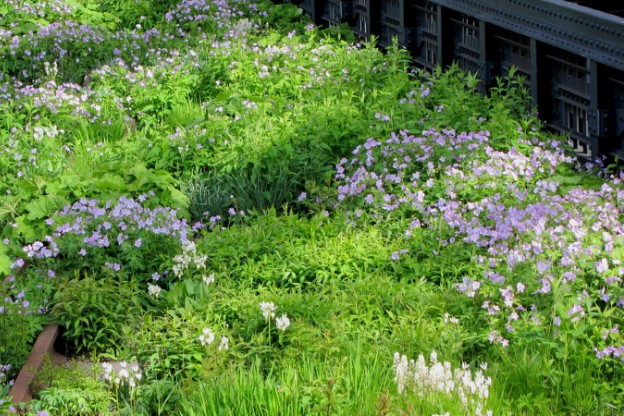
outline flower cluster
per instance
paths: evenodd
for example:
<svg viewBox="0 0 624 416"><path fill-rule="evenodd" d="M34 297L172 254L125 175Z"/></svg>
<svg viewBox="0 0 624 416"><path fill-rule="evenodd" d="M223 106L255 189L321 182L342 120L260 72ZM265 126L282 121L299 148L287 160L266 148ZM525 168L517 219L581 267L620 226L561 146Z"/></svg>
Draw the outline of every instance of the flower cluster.
<svg viewBox="0 0 624 416"><path fill-rule="evenodd" d="M260 304L260 308L265 320L269 321L270 319L275 317L275 311L278 307L272 302L261 302Z"/></svg>
<svg viewBox="0 0 624 416"><path fill-rule="evenodd" d="M541 326L546 322L560 328L562 324L577 325L587 319L594 319L605 306L616 310L617 322L623 318L624 294L621 283L624 273L622 249L624 238L622 177L613 177L598 189L564 187L553 179L559 170L572 170L572 161L558 141L541 141L527 136L532 132L521 133L518 147L507 151L497 150L487 131L459 133L451 130L426 130L419 137L404 131L393 133L385 142L371 138L353 150L353 158L343 158L337 166L338 193L337 204L355 207L355 218L359 218L363 211L376 218L384 218L392 213L406 217L411 223L404 233L406 239L425 227L439 231L438 243L441 248L457 244L475 246L474 270L453 284L457 290L482 302L482 308L493 328L489 338L491 342L507 346L507 335L516 332L520 325ZM541 298L551 298L563 303L555 310L538 310L536 305L545 303ZM613 324L612 320L598 320L590 325L607 328ZM614 356L612 348L599 353L599 357ZM392 254L392 260L400 261L400 251Z"/></svg>
<svg viewBox="0 0 624 416"><path fill-rule="evenodd" d="M5 4L10 12L18 14L29 15L33 17L41 18L48 17L51 12L57 13L60 15L69 15L75 8L63 1L59 0L49 0L42 2L31 2L33 3L15 0L5 0Z"/></svg>
<svg viewBox="0 0 624 416"><path fill-rule="evenodd" d="M211 328L204 328L202 332L198 338L201 345L205 347L210 345L214 342L216 337L215 334ZM222 336L218 348L219 351L224 351L229 349L229 338L225 336Z"/></svg>
<svg viewBox="0 0 624 416"><path fill-rule="evenodd" d="M452 369L450 362L439 362L435 351L430 354L430 362L428 366L423 355L419 355L417 360L408 360L407 356L394 353L395 380L400 395L408 388L421 397L429 397L438 395L459 400L466 414L478 416L491 416L493 412L484 410L489 396L489 391L492 381L490 377L485 377L482 370L488 369L485 363L473 374L470 370L468 365L462 364L461 368Z"/></svg>
<svg viewBox="0 0 624 416"><path fill-rule="evenodd" d="M174 263L173 268L173 273L177 278L181 278L185 270L187 270L192 263L197 270L205 270L205 263L207 259L207 255L198 255L195 243L191 241L187 241L182 244L182 254L176 255L173 259Z"/></svg>
<svg viewBox="0 0 624 416"><path fill-rule="evenodd" d="M211 273L211 274L207 276L203 276L202 279L205 285L209 286L210 284L214 283L215 279L215 277L214 273Z"/></svg>
<svg viewBox="0 0 624 416"><path fill-rule="evenodd" d="M260 308L262 313L266 321L269 322L273 318L275 318L276 326L279 330L284 331L290 326L290 321L286 313L281 316L276 318L275 312L278 307L272 302L260 302Z"/></svg>
<svg viewBox="0 0 624 416"><path fill-rule="evenodd" d="M149 295L154 297L157 298L159 297L162 290L160 286L149 283L147 285L147 290Z"/></svg>
<svg viewBox="0 0 624 416"><path fill-rule="evenodd" d="M88 261L89 267L109 269L117 273L122 272L144 274L151 267L158 267L148 263L153 256L153 250L156 246L164 255L166 249L174 250L183 245L190 248L187 236L192 231L185 220L177 218L177 211L170 208L149 208L145 206L150 195L143 195L137 199L122 197L115 203L84 199L64 208L46 221L48 225L60 224L55 227L53 234L42 241L36 241L23 247L26 257L36 259L64 259L68 254L71 261ZM203 261L194 255L195 264L199 265ZM13 265L18 266L24 261L19 259ZM178 271L183 265L178 265L174 271ZM184 260L184 255L176 260Z"/></svg>
<svg viewBox="0 0 624 416"><path fill-rule="evenodd" d="M12 384L12 380L10 383L8 379L7 380L7 375L9 371L10 371L12 367L10 363L5 365L0 364L0 386L2 386L6 384L7 383Z"/></svg>
<svg viewBox="0 0 624 416"><path fill-rule="evenodd" d="M243 37L247 31L236 30L241 22L247 22L242 16L251 12L252 17L257 11L257 6L246 0L240 0L235 2L231 2L220 0L183 0L177 4L175 8L166 13L165 18L167 21L176 23L177 27L187 27L190 29L199 23L215 24L219 28L231 29L225 33L225 37Z"/></svg>
<svg viewBox="0 0 624 416"><path fill-rule="evenodd" d="M112 364L107 362L101 364L104 371L102 376L104 380L117 386L123 385L131 389L135 388L142 378L142 375L138 366L129 366L125 361L120 363L120 368L117 372Z"/></svg>

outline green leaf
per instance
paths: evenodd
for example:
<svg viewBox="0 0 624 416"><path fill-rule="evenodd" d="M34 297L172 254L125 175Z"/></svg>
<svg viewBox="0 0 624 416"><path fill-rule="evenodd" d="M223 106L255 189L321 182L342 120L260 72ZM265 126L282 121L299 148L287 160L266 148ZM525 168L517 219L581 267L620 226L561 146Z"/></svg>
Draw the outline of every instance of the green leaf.
<svg viewBox="0 0 624 416"><path fill-rule="evenodd" d="M4 254L0 254L0 276L5 276L9 274L10 272L10 266L12 262L10 257L8 255Z"/></svg>
<svg viewBox="0 0 624 416"><path fill-rule="evenodd" d="M34 239L36 235L35 229L27 223L27 219L25 215L20 215L22 216L17 217L15 221L17 225L16 231L20 235L27 241L30 241Z"/></svg>
<svg viewBox="0 0 624 416"><path fill-rule="evenodd" d="M581 324L572 332L572 336L575 338L582 338L585 333L587 329L587 325L583 324Z"/></svg>
<svg viewBox="0 0 624 416"><path fill-rule="evenodd" d="M556 175L550 178L551 180L559 183L560 184L576 185L580 184L583 180L583 178L579 175L577 174L573 176L571 174L570 176Z"/></svg>
<svg viewBox="0 0 624 416"><path fill-rule="evenodd" d="M105 173L102 178L95 181L96 189L101 191L110 190L121 190L125 189L125 181L123 177L115 174Z"/></svg>
<svg viewBox="0 0 624 416"><path fill-rule="evenodd" d="M189 197L179 190L174 188L170 189L171 194L171 198L174 203L172 208L176 208L182 211L186 212L186 208L188 208L189 204Z"/></svg>
<svg viewBox="0 0 624 416"><path fill-rule="evenodd" d="M22 198L19 196L9 199L5 200L3 204L0 207L0 220L7 219L12 219L19 215L20 209L20 205Z"/></svg>
<svg viewBox="0 0 624 416"><path fill-rule="evenodd" d="M28 212L27 218L30 220L36 220L46 218L52 215L56 211L68 204L68 200L56 195L45 195L26 204L26 209Z"/></svg>

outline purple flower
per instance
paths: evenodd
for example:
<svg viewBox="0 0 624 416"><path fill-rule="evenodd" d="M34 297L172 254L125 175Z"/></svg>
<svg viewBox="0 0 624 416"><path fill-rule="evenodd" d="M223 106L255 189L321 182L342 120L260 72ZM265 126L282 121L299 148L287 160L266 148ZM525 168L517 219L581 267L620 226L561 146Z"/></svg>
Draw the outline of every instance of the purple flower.
<svg viewBox="0 0 624 416"><path fill-rule="evenodd" d="M572 322L575 322L585 316L585 311L583 307L577 304L574 304L568 311L568 317L570 317Z"/></svg>
<svg viewBox="0 0 624 416"><path fill-rule="evenodd" d="M477 281L469 279L468 277L464 277L462 283L456 285L457 290L463 293L469 297L474 297L476 293L479 290L481 283Z"/></svg>
<svg viewBox="0 0 624 416"><path fill-rule="evenodd" d="M595 265L596 271L600 274L602 274L609 270L609 265L607 259L603 258L602 259L596 262Z"/></svg>
<svg viewBox="0 0 624 416"><path fill-rule="evenodd" d="M19 268L23 267L25 263L24 260L25 259L19 258L15 260L11 266L11 268Z"/></svg>
<svg viewBox="0 0 624 416"><path fill-rule="evenodd" d="M537 263L537 268L539 273L541 274L543 273L550 268L550 265L546 263L540 261L538 262Z"/></svg>
<svg viewBox="0 0 624 416"><path fill-rule="evenodd" d="M134 243L134 247L139 248L141 247L142 243L142 239L138 238L139 239L136 239Z"/></svg>
<svg viewBox="0 0 624 416"><path fill-rule="evenodd" d="M538 289L532 294L543 293L541 294L546 294L551 292L551 283L549 279L545 278L544 278L539 281L543 285Z"/></svg>
<svg viewBox="0 0 624 416"><path fill-rule="evenodd" d="M503 289L499 289L501 295L504 299L504 302L506 306L511 307L513 306L513 302L515 297L513 292L513 288L511 286L507 286L507 287Z"/></svg>

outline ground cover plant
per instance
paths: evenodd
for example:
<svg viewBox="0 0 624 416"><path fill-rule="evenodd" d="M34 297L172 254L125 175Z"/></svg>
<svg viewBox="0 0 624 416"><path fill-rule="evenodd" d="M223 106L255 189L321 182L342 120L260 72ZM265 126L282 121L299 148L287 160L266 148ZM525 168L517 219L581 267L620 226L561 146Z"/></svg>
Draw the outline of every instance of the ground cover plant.
<svg viewBox="0 0 624 416"><path fill-rule="evenodd" d="M8 2L0 8L0 274L4 281L0 289L0 413L36 414L343 415L567 415L621 414L624 407L622 350L624 230L622 223L623 176L598 162L580 163L567 151L566 138L550 135L528 109L527 93L513 72L485 97L476 92L479 78L453 67L427 74L411 67L408 54L396 46L383 51L340 28L323 29L311 25L295 6L248 0L99 2L71 1ZM66 353L91 364L45 371L39 381L48 385L25 407L11 402L7 392L37 333L48 321L61 324Z"/></svg>

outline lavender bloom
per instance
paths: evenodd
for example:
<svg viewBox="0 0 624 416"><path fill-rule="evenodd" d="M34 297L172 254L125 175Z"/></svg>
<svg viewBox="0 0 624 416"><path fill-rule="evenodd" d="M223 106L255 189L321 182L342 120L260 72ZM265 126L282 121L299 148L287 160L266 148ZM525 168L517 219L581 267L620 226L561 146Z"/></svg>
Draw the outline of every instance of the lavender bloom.
<svg viewBox="0 0 624 416"><path fill-rule="evenodd" d="M569 309L567 313L569 318L570 317L572 322L575 322L579 320L583 317L585 316L585 310L581 305L575 304Z"/></svg>

